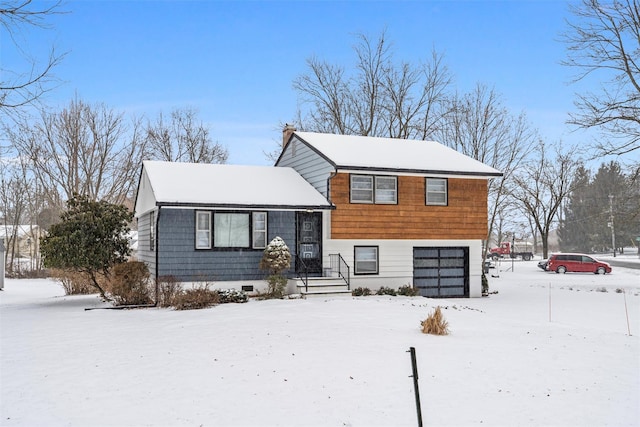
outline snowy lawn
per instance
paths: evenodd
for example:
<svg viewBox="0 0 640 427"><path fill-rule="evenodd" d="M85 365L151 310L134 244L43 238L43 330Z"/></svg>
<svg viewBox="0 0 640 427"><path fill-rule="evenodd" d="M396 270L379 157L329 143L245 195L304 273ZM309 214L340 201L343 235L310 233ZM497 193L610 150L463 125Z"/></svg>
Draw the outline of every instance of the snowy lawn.
<svg viewBox="0 0 640 427"><path fill-rule="evenodd" d="M636 426L640 424L640 271L615 267L612 275L545 273L532 261L514 263L515 271L491 271L490 290L499 292L486 298L434 300L417 297L379 297L262 301L222 305L207 310L185 311L154 309L87 311L83 308L106 306L95 296L63 296L62 287L49 280L7 280L0 296L0 425L7 426L338 426L417 425L409 351L410 346L416 347L424 425L543 426ZM439 304L452 332L447 336L431 336L420 333L420 322ZM497 270L506 270L512 264L503 262ZM631 337L627 333L626 299Z"/></svg>

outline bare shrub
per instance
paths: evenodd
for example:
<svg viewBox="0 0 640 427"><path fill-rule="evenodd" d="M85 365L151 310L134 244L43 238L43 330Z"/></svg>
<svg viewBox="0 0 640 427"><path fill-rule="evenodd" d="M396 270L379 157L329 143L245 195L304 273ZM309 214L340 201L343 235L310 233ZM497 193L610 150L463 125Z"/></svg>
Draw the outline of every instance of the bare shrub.
<svg viewBox="0 0 640 427"><path fill-rule="evenodd" d="M97 293L97 289L92 285L91 280L87 274L59 269L51 269L49 272L50 276L61 283L66 295L81 295Z"/></svg>
<svg viewBox="0 0 640 427"><path fill-rule="evenodd" d="M430 314L427 319L421 322L422 332L426 334L441 335L448 335L449 332L448 327L448 322L444 318L442 314L440 306L437 306L433 313Z"/></svg>
<svg viewBox="0 0 640 427"><path fill-rule="evenodd" d="M170 275L166 276L162 276L157 279L158 293L158 305L161 307L169 307L174 305L176 299L182 292L182 288L176 277Z"/></svg>
<svg viewBox="0 0 640 427"><path fill-rule="evenodd" d="M116 305L144 305L152 303L150 284L150 276L148 268L143 262L135 261L128 261L128 262L117 264L113 267L108 290L112 297Z"/></svg>
<svg viewBox="0 0 640 427"><path fill-rule="evenodd" d="M174 300L173 306L178 310L201 309L210 307L219 303L220 297L217 291L209 289L208 284L197 288L187 289L177 294Z"/></svg>

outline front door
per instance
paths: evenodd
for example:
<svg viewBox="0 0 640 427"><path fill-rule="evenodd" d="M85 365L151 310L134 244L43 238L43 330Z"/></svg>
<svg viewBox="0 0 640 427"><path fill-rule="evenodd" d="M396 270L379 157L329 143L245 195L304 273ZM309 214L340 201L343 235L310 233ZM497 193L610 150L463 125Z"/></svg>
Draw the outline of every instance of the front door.
<svg viewBox="0 0 640 427"><path fill-rule="evenodd" d="M304 273L305 266L308 274L319 275L322 273L322 248L321 244L322 236L322 212L297 212L297 256L303 261L301 262L296 259L296 272L300 273Z"/></svg>

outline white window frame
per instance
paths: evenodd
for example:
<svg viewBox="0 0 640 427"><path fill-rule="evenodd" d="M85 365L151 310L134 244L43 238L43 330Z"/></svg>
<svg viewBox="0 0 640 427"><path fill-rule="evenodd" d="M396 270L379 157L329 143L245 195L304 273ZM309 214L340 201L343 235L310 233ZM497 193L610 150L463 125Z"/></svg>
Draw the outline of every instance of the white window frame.
<svg viewBox="0 0 640 427"><path fill-rule="evenodd" d="M211 249L212 240L211 235L212 235L211 222L211 211L196 211L195 238L195 249ZM200 216L206 217L206 227L201 228ZM203 240L201 237L203 234L205 237ZM201 242L206 242L204 244Z"/></svg>
<svg viewBox="0 0 640 427"><path fill-rule="evenodd" d="M379 246L354 246L354 275L375 275L379 274ZM373 261L375 264L375 268L363 268L362 264L367 263L372 263Z"/></svg>
<svg viewBox="0 0 640 427"><path fill-rule="evenodd" d="M425 184L426 190L426 205L441 206L448 206L448 178L426 178ZM432 188L430 190L430 182L434 184L438 183L440 184L444 183L444 191ZM434 196L438 196L438 199L434 200ZM430 194L432 196L430 199Z"/></svg>
<svg viewBox="0 0 640 427"><path fill-rule="evenodd" d="M397 176L375 176L375 204L397 204L398 198L398 193ZM393 200L381 200L379 196L383 191L393 191ZM382 183L384 181L393 181L394 187L392 190L379 188L379 183Z"/></svg>
<svg viewBox="0 0 640 427"><path fill-rule="evenodd" d="M155 215L156 217L155 211L151 211L149 214L149 223L150 221L149 230L149 249L151 252L155 251Z"/></svg>
<svg viewBox="0 0 640 427"><path fill-rule="evenodd" d="M374 204L374 176L370 175L361 175L352 174L350 177L350 203L361 203ZM365 184L365 180L368 181L369 188L354 188L354 181L358 181L356 180L360 180L360 185ZM366 192L370 193L368 198L358 198L354 197L356 193L363 193Z"/></svg>
<svg viewBox="0 0 640 427"><path fill-rule="evenodd" d="M267 240L267 227L268 217L267 212L252 212L252 247L255 249L265 249L268 243ZM263 246L257 243L261 238L264 243ZM262 221L264 225L262 228L258 226ZM263 219L259 219L262 215Z"/></svg>
<svg viewBox="0 0 640 427"><path fill-rule="evenodd" d="M249 248L251 245L251 237L250 233L251 229L250 220L250 216L248 212L214 212L213 225L213 246L216 248ZM232 228L241 226L243 234L235 233ZM230 228L222 229L222 226L226 226ZM225 218L229 220L225 225ZM236 239L239 235L241 239Z"/></svg>

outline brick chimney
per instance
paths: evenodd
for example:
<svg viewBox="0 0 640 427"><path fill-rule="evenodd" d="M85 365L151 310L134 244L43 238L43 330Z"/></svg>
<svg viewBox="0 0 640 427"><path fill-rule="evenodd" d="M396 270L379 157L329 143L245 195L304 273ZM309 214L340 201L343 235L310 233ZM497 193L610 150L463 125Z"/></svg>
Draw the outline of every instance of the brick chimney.
<svg viewBox="0 0 640 427"><path fill-rule="evenodd" d="M293 125L287 124L286 123L283 129L283 135L282 148L284 148L287 143L296 129Z"/></svg>

